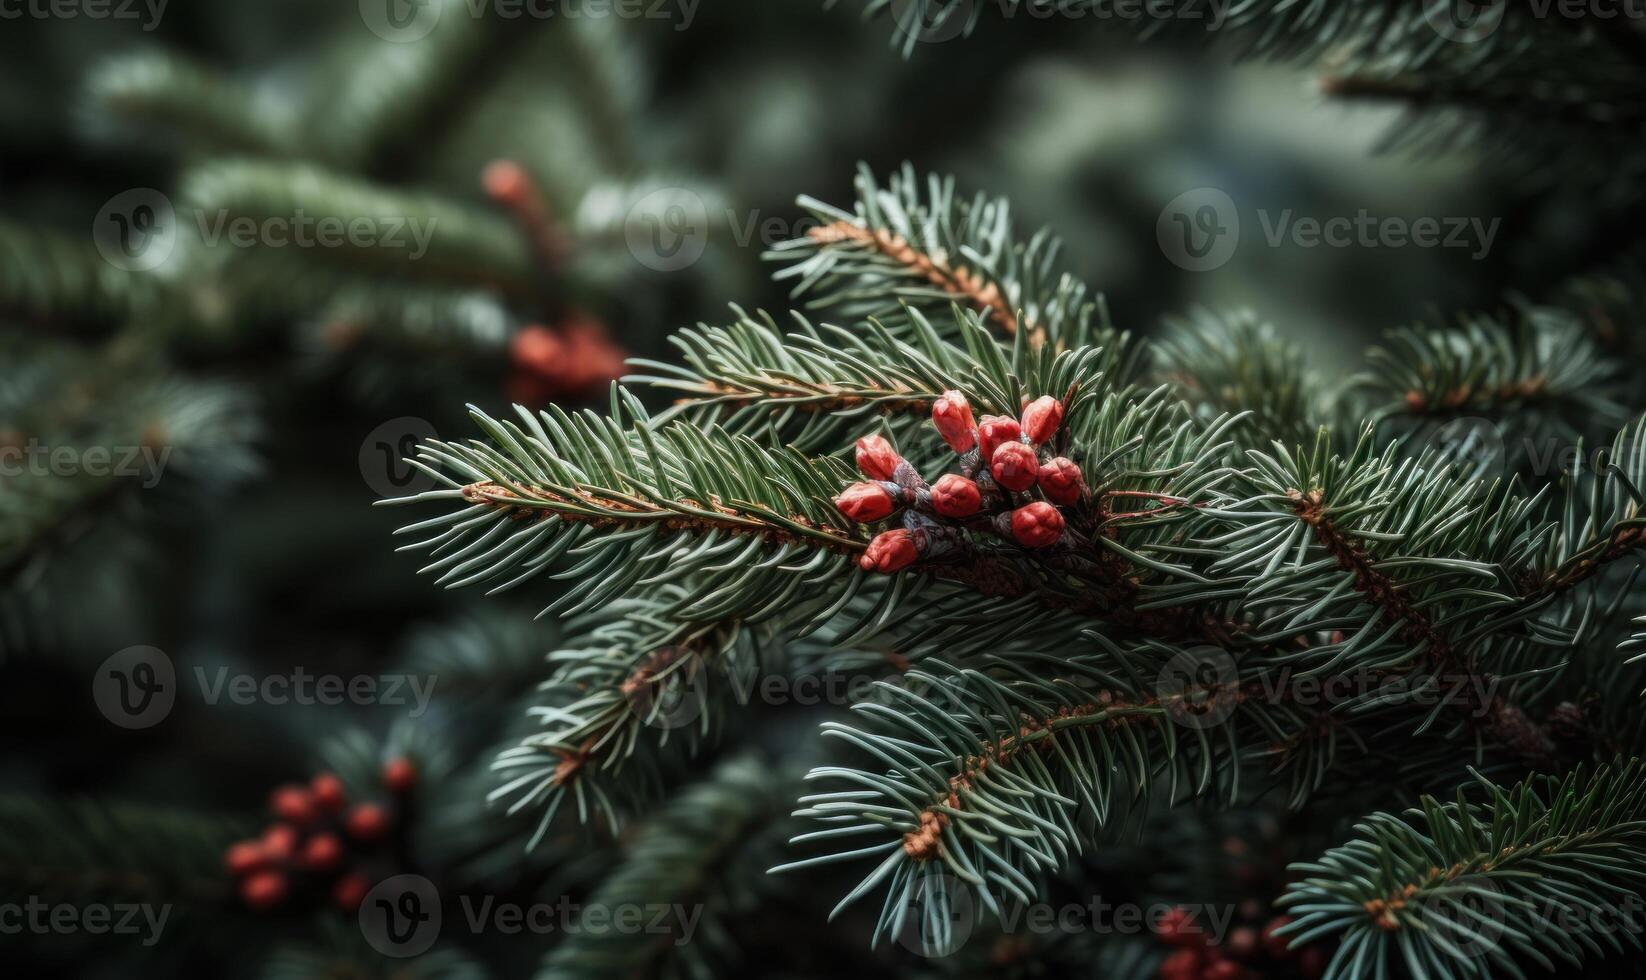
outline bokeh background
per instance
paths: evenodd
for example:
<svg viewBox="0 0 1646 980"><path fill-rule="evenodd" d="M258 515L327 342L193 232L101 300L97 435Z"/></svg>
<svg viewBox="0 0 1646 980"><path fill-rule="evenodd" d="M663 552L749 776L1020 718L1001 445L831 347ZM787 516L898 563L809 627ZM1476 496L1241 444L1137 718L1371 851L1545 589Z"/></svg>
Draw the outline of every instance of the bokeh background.
<svg viewBox="0 0 1646 980"><path fill-rule="evenodd" d="M1640 221L1632 208L1547 175L1503 168L1471 145L1430 151L1399 106L1325 99L1321 70L1237 60L1238 44L1188 28L1145 39L1129 24L1023 17L904 51L893 22L819 0L658 2L636 17L543 3L521 17L472 16L464 0L447 3L426 37L387 37L372 2L175 0L125 16L27 12L0 23L0 443L170 447L153 484L39 470L0 478L0 779L11 813L92 797L255 826L271 786L348 762L348 745L421 745L459 818L438 834L477 879L541 894L585 887L610 843L525 853L483 806L486 752L519 717L556 627L531 619L545 598L439 590L396 547L405 512L372 505L418 484L397 457L416 437L468 435L465 405L599 404L623 354L669 359L672 328L730 319L729 304L786 315L789 294L761 253L805 230L798 194L849 207L857 167L952 174L962 192L1007 196L1022 233L1047 224L1062 236L1071 267L1105 294L1116 324L1142 334L1203 309L1248 310L1306 346L1321 371L1346 376L1381 330L1544 293L1617 251ZM0 937L0 954L19 969L91 975L199 967L231 975L319 968L303 949L332 949L306 918L239 914L142 950L62 935ZM205 703L192 677L222 670L254 676L420 670L440 678L431 710L411 720L403 706ZM1490 248L1269 245L1261 216L1352 217L1364 210L1379 217L1497 221ZM202 239L212 222L302 216L431 222L427 254L369 244L318 246ZM164 651L183 691L161 724L131 730L112 723L91 693L106 658L137 645ZM1243 222L1239 247L1216 270L1185 270L1160 245L1162 209L1198 187L1223 190ZM802 943L755 930L738 941L768 947L773 976L889 968L860 942ZM0 844L1 894L25 894L66 874L46 858L78 847L46 835ZM471 942L461 955L519 976L542 944ZM781 947L803 945L841 963L787 963Z"/></svg>

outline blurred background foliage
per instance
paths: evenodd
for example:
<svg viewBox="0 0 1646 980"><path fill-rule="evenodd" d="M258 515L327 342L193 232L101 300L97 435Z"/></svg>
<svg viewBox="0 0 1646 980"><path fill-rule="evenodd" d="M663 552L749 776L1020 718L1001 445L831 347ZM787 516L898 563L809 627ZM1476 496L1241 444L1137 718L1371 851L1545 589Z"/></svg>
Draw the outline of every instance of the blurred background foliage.
<svg viewBox="0 0 1646 980"><path fill-rule="evenodd" d="M481 821L483 749L512 727L557 631L511 597L466 597L461 613L391 549L399 515L369 505L410 476L377 461L370 435L412 417L440 433L467 431L466 402L496 415L511 400L572 402L602 395L614 350L665 358L671 329L732 319L727 303L781 313L790 302L759 256L803 228L796 194L849 202L859 161L884 174L906 161L1011 201L1019 229L1055 225L1073 271L1105 292L1117 326L1145 334L1198 308L1250 308L1330 373L1356 367L1363 344L1390 328L1550 293L1570 274L1613 258L1640 228L1639 204L1558 174L1483 167L1479 149L1376 151L1409 126L1400 106L1325 101L1318 72L1237 59L1192 31L1146 40L1109 24L1023 19L902 54L884 20L865 22L849 4L713 0L666 18L445 19L428 40L395 45L369 32L354 2L170 0L152 31L131 20L6 20L0 37L0 440L172 446L176 456L152 491L51 475L0 479L0 724L5 792L36 798L98 796L215 814L256 814L270 787L321 766L328 740L359 726L381 745L395 744L394 710L215 705L184 697L163 726L130 733L108 726L87 694L95 665L125 646L153 644L187 671L372 673L432 663L444 693L420 729L455 757L446 822L430 833L446 864L490 881L514 872L522 894L589 887L616 857L569 841L524 858L511 828ZM154 271L125 271L100 256L91 233L106 203L138 187L158 190L185 215L404 214L439 217L427 263L355 249L236 248L199 242L182 220L172 258ZM1256 213L1344 216L1501 218L1491 249L1265 247ZM1161 253L1155 223L1168 200L1203 185L1225 189L1250 224L1235 258L1213 273L1185 272ZM680 269L654 269L637 254L659 205L684 194L701 203L708 227L704 256ZM244 922L156 960L251 972L235 950L246 928L266 940L267 923ZM796 975L897 963L854 939L826 944L836 964L788 964ZM18 962L51 967L125 962L45 937ZM309 932L282 922L298 946L272 955L269 972L317 970ZM755 928L740 945L783 963L794 951ZM492 965L534 961L540 950L498 944ZM827 928L810 907L795 920Z"/></svg>

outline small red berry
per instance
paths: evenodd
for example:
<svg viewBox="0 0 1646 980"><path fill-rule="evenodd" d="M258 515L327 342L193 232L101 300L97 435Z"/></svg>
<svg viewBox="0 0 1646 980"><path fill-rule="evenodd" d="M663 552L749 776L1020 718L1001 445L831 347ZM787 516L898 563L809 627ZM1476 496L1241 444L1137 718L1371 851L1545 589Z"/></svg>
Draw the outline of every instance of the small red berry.
<svg viewBox="0 0 1646 980"><path fill-rule="evenodd" d="M1158 927L1160 936L1165 943L1182 948L1198 950L1206 945L1206 937L1191 912L1183 908L1179 907L1168 910L1162 917Z"/></svg>
<svg viewBox="0 0 1646 980"><path fill-rule="evenodd" d="M1200 974L1201 980L1241 980L1246 976L1246 972L1240 965L1229 959L1216 959L1206 965Z"/></svg>
<svg viewBox="0 0 1646 980"><path fill-rule="evenodd" d="M945 391L933 405L932 418L935 426L946 443L957 453L966 453L976 444L976 424L969 404L962 393L956 390Z"/></svg>
<svg viewBox="0 0 1646 980"><path fill-rule="evenodd" d="M1038 481L1043 493L1054 503L1062 505L1071 505L1079 501L1085 490L1082 473L1076 464L1064 457L1057 457L1040 466L1038 474Z"/></svg>
<svg viewBox="0 0 1646 980"><path fill-rule="evenodd" d="M345 788L340 778L330 772L324 772L315 776L311 781L309 789L316 806L321 810L327 812L338 812L346 801Z"/></svg>
<svg viewBox="0 0 1646 980"><path fill-rule="evenodd" d="M1167 957L1158 970L1158 974L1161 980L1199 980L1202 963L1202 957L1199 950L1189 949L1180 949Z"/></svg>
<svg viewBox="0 0 1646 980"><path fill-rule="evenodd" d="M834 499L835 506L846 516L857 523L867 523L884 519L896 509L896 502L891 493L878 483L862 482L850 486Z"/></svg>
<svg viewBox="0 0 1646 980"><path fill-rule="evenodd" d="M386 788L392 793L400 795L410 792L416 785L418 775L414 764L406 757L396 757L385 764L383 771L383 781Z"/></svg>
<svg viewBox="0 0 1646 980"><path fill-rule="evenodd" d="M287 897L288 885L285 875L276 871L260 871L249 876L241 884L240 893L244 901L251 907L258 910L268 910L277 906Z"/></svg>
<svg viewBox="0 0 1646 980"><path fill-rule="evenodd" d="M918 551L909 530L895 529L883 532L874 538L860 559L860 568L890 574L907 567L918 559Z"/></svg>
<svg viewBox="0 0 1646 980"><path fill-rule="evenodd" d="M1329 957L1326 951L1318 946L1309 946L1302 949L1299 953L1299 973L1307 980L1315 980L1325 974L1329 961Z"/></svg>
<svg viewBox="0 0 1646 980"><path fill-rule="evenodd" d="M353 912L357 910L370 889L369 881L364 875L357 872L352 872L339 878L333 887L331 895L333 902L345 912Z"/></svg>
<svg viewBox="0 0 1646 980"><path fill-rule="evenodd" d="M388 830L389 820L387 814L381 806L371 803L358 804L349 811L345 823L347 831L351 837L363 841L372 841L382 836Z"/></svg>
<svg viewBox="0 0 1646 980"><path fill-rule="evenodd" d="M298 835L296 829L286 824L275 824L266 830L261 842L266 858L271 861L282 862L290 859L296 850Z"/></svg>
<svg viewBox="0 0 1646 980"><path fill-rule="evenodd" d="M265 866L268 860L268 855L260 842L255 840L246 840L232 844L225 853L225 866L229 873L238 877L259 870Z"/></svg>
<svg viewBox="0 0 1646 980"><path fill-rule="evenodd" d="M1273 919L1263 928L1261 937L1264 945L1273 956L1280 958L1288 958L1297 954L1288 948L1289 937L1276 935L1277 931L1293 921L1292 917L1284 914Z"/></svg>
<svg viewBox="0 0 1646 980"><path fill-rule="evenodd" d="M314 798L303 786L291 784L276 789L271 797L271 809L277 817L292 824L305 825L313 821L317 815L317 811Z"/></svg>
<svg viewBox="0 0 1646 980"><path fill-rule="evenodd" d="M487 165L482 172L482 184L487 195L501 203L510 204L523 200L530 191L531 185L530 177L520 165L514 161L506 159L498 159Z"/></svg>
<svg viewBox="0 0 1646 980"><path fill-rule="evenodd" d="M1011 516L1011 532L1017 542L1028 548L1042 548L1055 544L1061 537L1064 531L1064 520L1060 512L1050 504L1043 501L1034 501L1014 511Z"/></svg>
<svg viewBox="0 0 1646 980"><path fill-rule="evenodd" d="M932 488L931 499L933 509L940 515L952 518L964 518L974 515L982 508L981 491L975 482L957 474L947 474L940 478Z"/></svg>
<svg viewBox="0 0 1646 980"><path fill-rule="evenodd" d="M881 435L873 435L859 438L856 443L856 464L862 473L874 480L891 480L901 459L891 443Z"/></svg>
<svg viewBox="0 0 1646 980"><path fill-rule="evenodd" d="M1239 959L1248 959L1258 953L1262 947L1258 931L1248 926L1242 926L1231 931L1224 945L1230 955Z"/></svg>
<svg viewBox="0 0 1646 980"><path fill-rule="evenodd" d="M566 356L566 348L561 338L547 327L539 324L532 324L521 328L513 337L510 344L511 363L517 367L530 371L537 375L552 376Z"/></svg>
<svg viewBox="0 0 1646 980"><path fill-rule="evenodd" d="M998 447L993 455L990 470L996 482L1005 489L1015 492L1025 491L1034 485L1038 477L1039 465L1033 449L1021 442L1011 442Z"/></svg>
<svg viewBox="0 0 1646 980"><path fill-rule="evenodd" d="M304 845L301 857L301 864L307 870L317 872L325 872L333 870L341 864L344 854L343 845L335 834L323 833L311 837Z"/></svg>
<svg viewBox="0 0 1646 980"><path fill-rule="evenodd" d="M1021 431L1030 443L1037 444L1043 443L1051 439L1062 424L1064 411L1062 403L1049 395L1040 397L1029 404L1023 411L1021 418Z"/></svg>
<svg viewBox="0 0 1646 980"><path fill-rule="evenodd" d="M1017 420L1002 416L986 416L978 426L979 459L986 465L991 462L995 451L1002 445L1019 442L1021 437L1021 431Z"/></svg>

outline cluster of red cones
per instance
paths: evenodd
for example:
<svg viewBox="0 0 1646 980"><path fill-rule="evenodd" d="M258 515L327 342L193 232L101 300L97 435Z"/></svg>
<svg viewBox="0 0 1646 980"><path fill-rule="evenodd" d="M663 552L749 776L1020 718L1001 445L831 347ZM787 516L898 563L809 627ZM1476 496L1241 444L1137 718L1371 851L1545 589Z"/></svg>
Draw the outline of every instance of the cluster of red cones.
<svg viewBox="0 0 1646 980"><path fill-rule="evenodd" d="M239 896L249 907L265 912L285 904L295 889L327 888L331 902L346 913L357 909L371 886L360 866L378 848L393 826L394 818L388 806L370 801L350 804L342 781L330 772L317 774L307 785L287 784L272 792L269 806L277 819L260 837L236 842L225 851L225 868L239 880ZM393 797L404 799L417 783L417 772L411 761L399 757L386 764L382 773L383 785Z"/></svg>
<svg viewBox="0 0 1646 980"><path fill-rule="evenodd" d="M855 448L857 468L871 480L850 485L833 501L843 514L857 523L876 523L904 510L912 514L927 512L974 529L990 530L1033 550L1051 547L1063 539L1067 526L1060 507L1078 504L1089 494L1079 467L1068 458L1052 455L1049 445L1063 424L1064 403L1047 395L1026 404L1019 418L987 416L977 423L967 400L959 391L947 391L933 404L932 421L941 437L959 457L961 472L945 474L929 487L885 437L874 435L859 439ZM882 531L859 559L862 568L892 574L922 557L921 537L914 526Z"/></svg>

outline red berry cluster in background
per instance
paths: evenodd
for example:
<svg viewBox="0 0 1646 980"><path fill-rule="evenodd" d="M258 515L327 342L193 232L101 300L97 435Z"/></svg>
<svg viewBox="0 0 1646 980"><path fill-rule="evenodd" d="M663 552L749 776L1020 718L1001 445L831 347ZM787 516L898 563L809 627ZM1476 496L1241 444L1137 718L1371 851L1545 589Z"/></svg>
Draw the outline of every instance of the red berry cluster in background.
<svg viewBox="0 0 1646 980"><path fill-rule="evenodd" d="M622 375L627 352L615 343L602 323L590 315L573 312L562 319L555 329L536 324L525 326L513 337L510 348L511 371L508 380L508 395L514 401L528 405L543 405L557 398L578 398L599 393L611 381Z"/></svg>
<svg viewBox="0 0 1646 980"><path fill-rule="evenodd" d="M270 807L277 819L260 837L236 842L225 851L225 868L239 880L239 894L249 907L263 912L283 905L296 892L328 892L331 903L346 913L356 910L372 884L362 868L383 846L395 822L390 806L368 801L350 804L341 779L326 771L315 776L307 785L291 784L279 787L271 794ZM417 771L410 759L396 758L385 765L382 774L384 788L403 804L417 783Z"/></svg>
<svg viewBox="0 0 1646 980"><path fill-rule="evenodd" d="M971 530L995 534L1030 549L1050 548L1066 538L1067 524L1061 508L1078 504L1089 495L1079 466L1063 456L1053 456L1049 446L1063 424L1064 403L1048 395L1027 403L1019 418L987 416L977 423L967 400L959 391L947 391L933 405L932 420L941 437L959 457L960 472L944 474L930 487L884 437L876 435L857 440L856 465L871 481L848 486L834 501L843 514L859 523L874 523L905 510L905 527L880 532L859 560L862 568L887 573L897 572L929 553L933 524L927 512Z"/></svg>
<svg viewBox="0 0 1646 980"><path fill-rule="evenodd" d="M1185 908L1176 908L1164 916L1159 927L1160 940L1176 949L1161 965L1157 974L1164 980L1258 980L1265 977L1298 976L1311 980L1324 975L1329 953L1319 945L1289 950L1287 938L1275 933L1293 920L1283 915L1271 919L1261 930L1250 924L1236 926L1219 942L1215 942L1206 924Z"/></svg>

